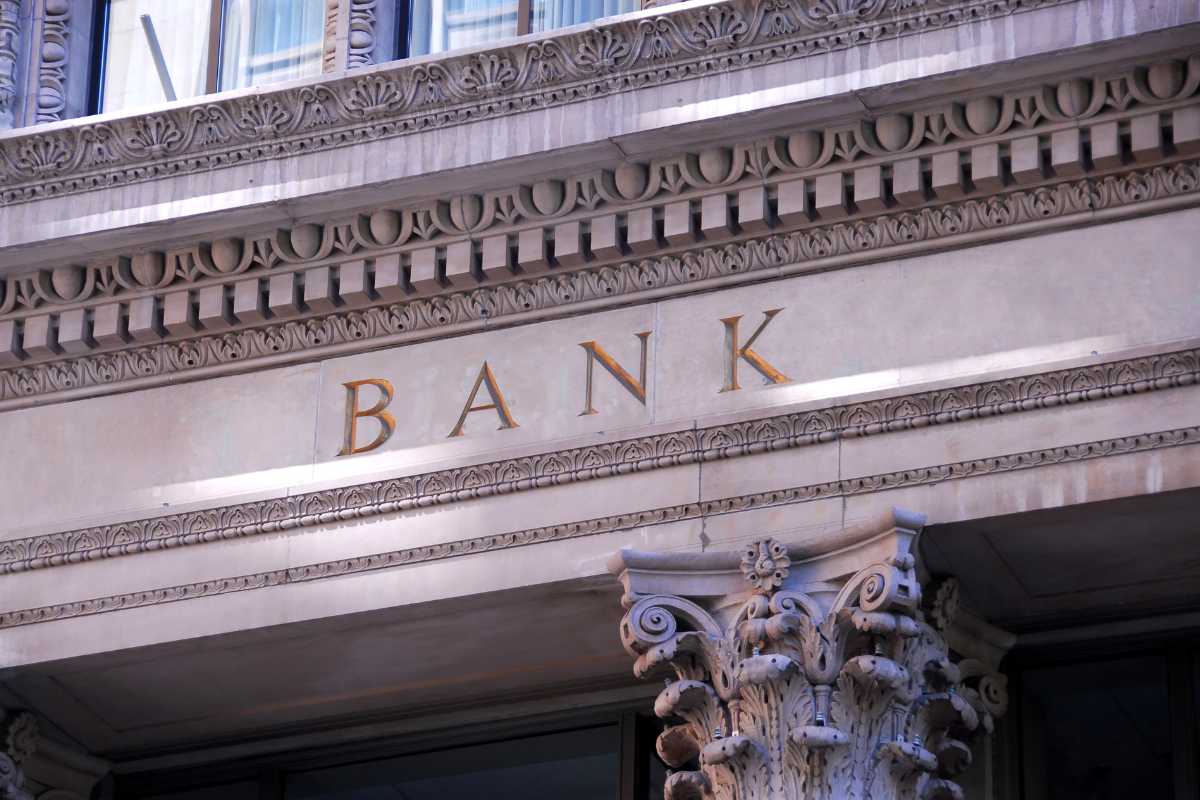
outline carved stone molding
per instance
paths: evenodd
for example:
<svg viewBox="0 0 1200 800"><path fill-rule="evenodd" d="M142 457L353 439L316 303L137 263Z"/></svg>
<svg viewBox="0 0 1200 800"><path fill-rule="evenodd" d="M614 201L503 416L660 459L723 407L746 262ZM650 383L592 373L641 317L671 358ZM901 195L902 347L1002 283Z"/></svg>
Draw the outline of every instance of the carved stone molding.
<svg viewBox="0 0 1200 800"><path fill-rule="evenodd" d="M784 60L1077 0L854 0L851 14L814 0L729 0L693 8L670 9L659 16L608 23L585 31L427 63L403 64L362 77L350 77L240 98L200 102L188 107L7 139L0 144L0 203L13 203L315 151L557 105L638 88ZM362 36L373 9L368 1L353 1L360 37L351 37L350 57L368 59L376 38Z"/></svg>
<svg viewBox="0 0 1200 800"><path fill-rule="evenodd" d="M71 34L71 0L45 0L40 40L37 44L38 50L38 78L36 104L36 123L56 122L63 119L67 108L68 57L70 50L68 38Z"/></svg>
<svg viewBox="0 0 1200 800"><path fill-rule="evenodd" d="M0 0L0 131L13 127L16 115L16 97L19 78L18 72L21 33L20 28L20 0Z"/></svg>
<svg viewBox="0 0 1200 800"><path fill-rule="evenodd" d="M342 0L325 0L325 12L323 33L322 62L322 72L329 73L337 70L337 40L339 13Z"/></svg>
<svg viewBox="0 0 1200 800"><path fill-rule="evenodd" d="M380 0L326 0L324 40L323 45L323 72L332 72L365 67L376 63L375 57L379 36L380 14ZM385 20L390 20L390 13L385 9Z"/></svg>
<svg viewBox="0 0 1200 800"><path fill-rule="evenodd" d="M554 542L756 509L791 505L829 498L852 496L1145 451L1200 444L1200 427L1192 427L953 463L693 503L684 504L415 547L264 572L119 594L39 607L0 612L0 629L86 616L342 576L550 542ZM951 643L957 645L964 634L951 625ZM978 638L976 630L966 638Z"/></svg>
<svg viewBox="0 0 1200 800"><path fill-rule="evenodd" d="M24 765L35 752L38 739L38 728L36 720L32 714L26 712L8 711L0 709L0 800L32 800L32 795L26 789L25 784Z"/></svg>
<svg viewBox="0 0 1200 800"><path fill-rule="evenodd" d="M954 780L971 762L970 740L988 733L1007 707L1006 683L996 663L959 651L952 657L945 636L949 613L927 614L916 572L914 541L924 524L923 516L897 510L885 530L847 535L823 553L807 552L770 539L751 541L739 552L649 554L622 549L609 564L625 588L621 637L638 677L667 676L653 710L669 724L656 743L659 754L674 771L664 786L667 800L779 800L860 798L962 798L962 790ZM1012 644L1015 638L996 631L988 639Z"/></svg>
<svg viewBox="0 0 1200 800"><path fill-rule="evenodd" d="M191 372L244 368L248 362L310 359L333 347L365 348L432 337L440 331L460 331L499 320L580 305L627 303L630 296L718 282L738 282L868 259L873 253L906 252L927 242L976 242L1009 230L1028 233L1030 225L1049 225L1058 220L1096 221L1096 213L1136 213L1153 202L1193 204L1200 197L1200 162L1191 161L698 247L681 253L495 284L466 279L479 287L381 306L355 308L353 302L326 297L348 310L291 321L275 321L225 333L72 358L65 355L96 345L102 335L80 310L44 317L0 321L0 364L36 351L49 360L0 370L0 407L34 404L44 397L98 395L135 380L140 387ZM193 299L185 290L172 300L171 311L149 307L138 313L143 320L178 314L173 324L194 331L198 325L193 310L207 308L204 295ZM132 335L134 305L111 308L113 316L106 317L118 344ZM81 272L46 277L53 290L76 294L92 291ZM234 287L234 302L221 285L214 286L213 324L228 327L228 317L220 303L235 302L241 283ZM256 277L245 286L250 307L262 311L262 289ZM367 297L367 282L361 291L341 272L340 290ZM283 276L289 304L296 302L295 277ZM358 260L352 264L365 282L366 261ZM376 262L375 290L379 289L380 262Z"/></svg>
<svg viewBox="0 0 1200 800"><path fill-rule="evenodd" d="M671 432L621 441L461 467L299 495L14 539L0 542L0 574L324 524L623 474L852 438L1192 385L1200 375L1200 349L1178 352L800 412L751 421Z"/></svg>
<svg viewBox="0 0 1200 800"><path fill-rule="evenodd" d="M347 53L347 68L354 68L367 66L375 63L374 56L377 38L376 24L377 24L376 10L379 0L350 0Z"/></svg>

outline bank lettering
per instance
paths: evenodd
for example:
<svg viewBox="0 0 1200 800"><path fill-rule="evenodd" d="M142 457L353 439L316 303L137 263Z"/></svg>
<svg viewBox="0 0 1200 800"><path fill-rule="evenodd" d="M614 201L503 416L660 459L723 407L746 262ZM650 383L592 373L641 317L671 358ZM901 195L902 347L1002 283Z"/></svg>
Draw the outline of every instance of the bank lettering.
<svg viewBox="0 0 1200 800"><path fill-rule="evenodd" d="M451 438L463 435L463 429L469 413L491 410L495 410L500 422L498 430L520 427L513 418L503 394L489 365L485 360L482 366L456 424L447 437ZM475 403L478 393L483 386L492 402L476 405Z"/></svg>
<svg viewBox="0 0 1200 800"><path fill-rule="evenodd" d="M396 421L387 408L394 398L394 388L389 381L377 377L343 384L347 392L344 442L338 456L353 455L375 450L387 441L395 431ZM744 344L739 341L740 315L720 319L725 333L724 361L725 379L719 393L739 390L738 366L744 361L759 373L770 384L787 384L790 379L752 348L782 309L764 310L762 320ZM594 405L595 367L597 363L622 388L645 406L649 343L652 331L634 333L641 346L637 378L594 340L578 343L585 353L586 367L582 416L599 414ZM463 435L470 415L478 412L493 411L499 422L498 430L519 428L496 376L488 363L484 361L468 394L457 421L447 436L452 439ZM359 422L368 418L377 424L376 437L365 444L359 444ZM372 387L378 396L373 405L363 410L361 394L364 387ZM479 402L481 389L489 402Z"/></svg>
<svg viewBox="0 0 1200 800"><path fill-rule="evenodd" d="M394 397L394 386L385 379L374 378L349 382L343 385L347 391L347 407L345 430L345 443L338 455L343 456L371 451L385 443L395 430L395 419L386 409ZM363 446L356 446L359 419L374 418L379 424L379 430L374 440ZM365 386L372 386L378 389L379 399L370 409L360 410L359 406L360 390Z"/></svg>
<svg viewBox="0 0 1200 800"><path fill-rule="evenodd" d="M585 395L584 408L580 416L598 414L593 405L593 365L598 362L624 388L644 406L646 401L645 383L647 375L648 342L651 332L646 331L635 334L640 341L640 363L639 376L637 380L614 359L595 341L580 342L580 347L585 350L587 360L586 364Z"/></svg>

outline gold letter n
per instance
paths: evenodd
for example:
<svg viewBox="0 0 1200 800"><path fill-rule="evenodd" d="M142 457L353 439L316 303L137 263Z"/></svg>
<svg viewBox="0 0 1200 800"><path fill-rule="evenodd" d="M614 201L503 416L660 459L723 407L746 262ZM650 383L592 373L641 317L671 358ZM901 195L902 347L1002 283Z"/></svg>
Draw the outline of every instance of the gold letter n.
<svg viewBox="0 0 1200 800"><path fill-rule="evenodd" d="M598 414L593 405L593 380L594 362L599 362L618 382L625 389L644 405L646 401L645 383L647 372L647 341L652 332L647 331L634 334L639 338L641 347L639 376L637 380L594 341L579 343L586 353L585 407L579 416Z"/></svg>
<svg viewBox="0 0 1200 800"><path fill-rule="evenodd" d="M724 324L727 356L725 374L725 384L721 392L737 390L741 388L738 381L738 372L739 360L743 359L772 384L782 384L790 381L786 376L755 352L752 347L769 324L782 309L772 309L764 312L764 319L744 345L739 346L738 325L743 316L739 315L721 319Z"/></svg>

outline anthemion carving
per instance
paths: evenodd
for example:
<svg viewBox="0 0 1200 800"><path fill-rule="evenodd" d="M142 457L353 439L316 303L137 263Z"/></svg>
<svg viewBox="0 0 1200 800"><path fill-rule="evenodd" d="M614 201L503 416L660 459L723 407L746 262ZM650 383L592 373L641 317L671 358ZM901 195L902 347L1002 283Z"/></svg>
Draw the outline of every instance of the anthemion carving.
<svg viewBox="0 0 1200 800"><path fill-rule="evenodd" d="M971 626L985 635L977 654L951 653L945 640L961 611L951 582L924 600L916 569L914 541L924 524L923 516L896 510L889 530L843 535L824 553L807 552L770 539L749 542L738 552L654 554L623 550L609 564L625 586L621 638L639 677L667 676L653 709L668 725L656 744L661 758L675 770L665 782L668 800L842 800L846 798L961 798L964 792L954 780L972 761L971 739L988 732L1007 707L1005 680L997 671L996 655L1012 645L1012 637L977 620Z"/></svg>
<svg viewBox="0 0 1200 800"><path fill-rule="evenodd" d="M0 709L0 800L32 800L32 795L25 791L22 765L35 751L38 735L38 730L35 717L28 712L11 712Z"/></svg>
<svg viewBox="0 0 1200 800"><path fill-rule="evenodd" d="M17 80L17 67L19 55L20 33L19 20L20 4L19 0L0 0L0 130L11 128L15 120L15 103Z"/></svg>

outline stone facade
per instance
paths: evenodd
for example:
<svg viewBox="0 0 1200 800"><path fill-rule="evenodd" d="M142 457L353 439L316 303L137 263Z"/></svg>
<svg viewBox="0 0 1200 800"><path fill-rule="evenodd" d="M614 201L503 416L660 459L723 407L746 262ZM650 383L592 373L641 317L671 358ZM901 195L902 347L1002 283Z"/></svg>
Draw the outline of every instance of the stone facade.
<svg viewBox="0 0 1200 800"><path fill-rule="evenodd" d="M1200 601L1193 551L1113 550L1140 562L1134 578L1111 579L1109 561L1047 576L1068 545L1034 541L1002 576L961 556L977 543L1004 562L1013 531L1041 513L1074 512L1076 533L1096 527L1109 504L1139 502L1165 528L1200 487L1200 278L1200 15L1192 3L1101 0L746 0L673 4L454 53L395 62L399 6L382 0L325 2L320 77L89 118L96 8L89 2L0 0L0 624L0 798L120 797L143 776L400 738L430 747L432 733L611 704L658 715L667 798L1013 797L1002 752L1010 655L1102 620L1162 626Z"/></svg>

